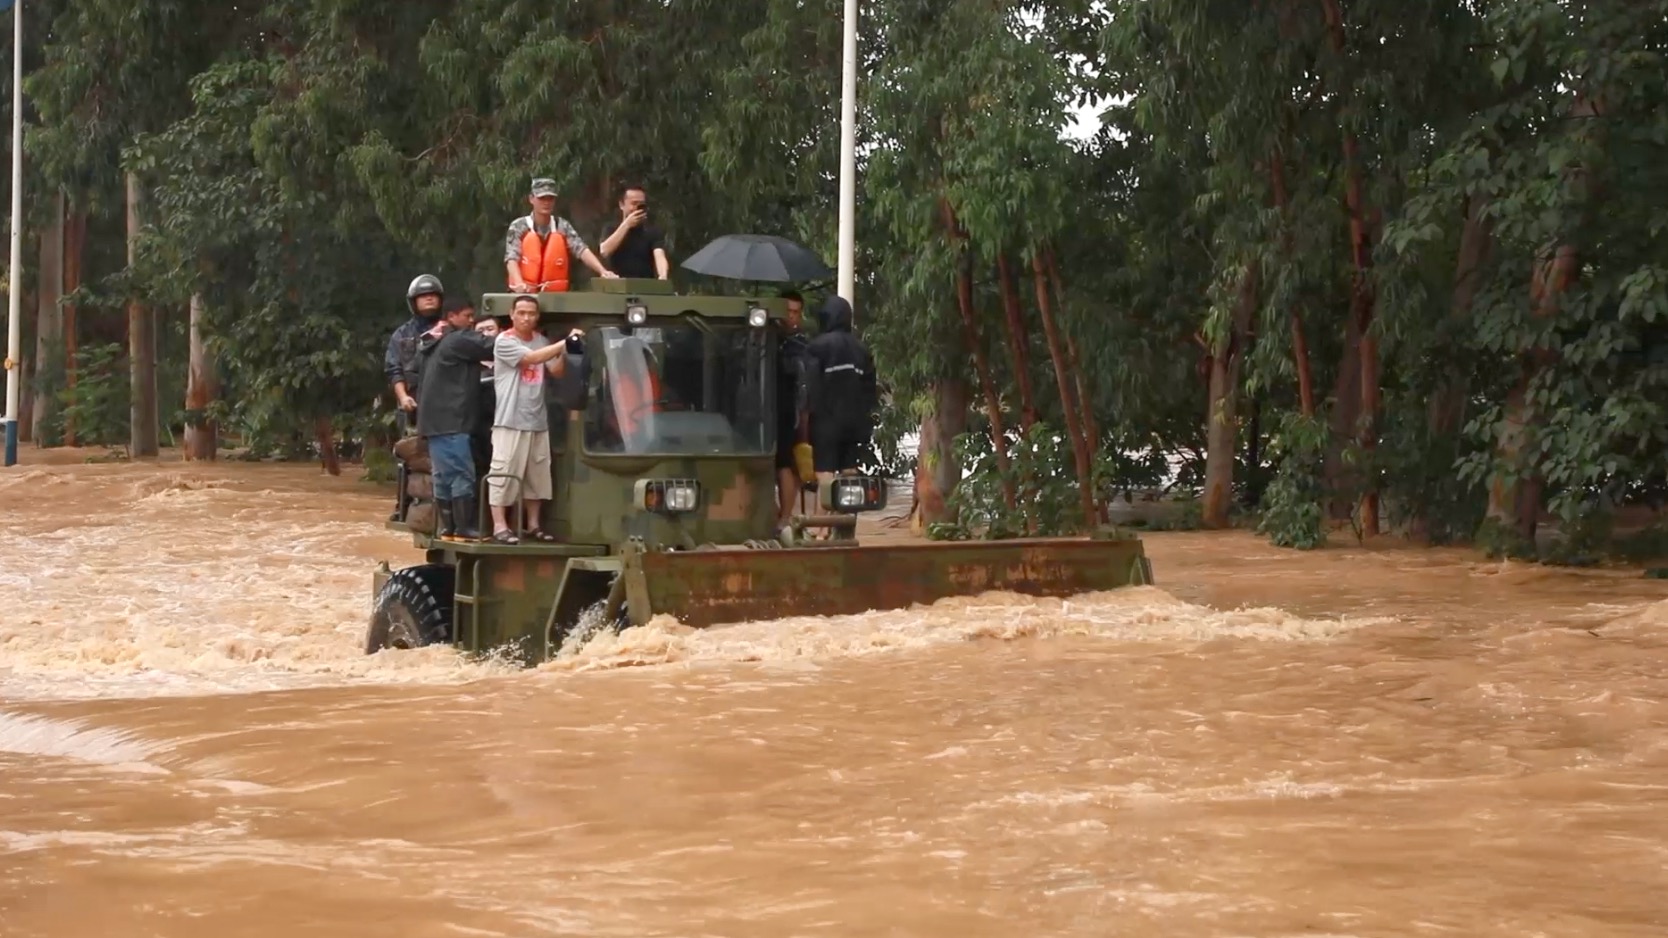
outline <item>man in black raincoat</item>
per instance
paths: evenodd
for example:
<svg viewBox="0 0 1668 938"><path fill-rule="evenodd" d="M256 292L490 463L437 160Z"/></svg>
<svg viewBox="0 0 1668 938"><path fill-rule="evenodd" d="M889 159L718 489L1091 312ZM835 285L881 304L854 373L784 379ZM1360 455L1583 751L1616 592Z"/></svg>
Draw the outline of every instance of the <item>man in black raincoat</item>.
<svg viewBox="0 0 1668 938"><path fill-rule="evenodd" d="M835 474L855 475L873 434L874 413L878 405L878 385L871 353L852 331L852 310L848 301L836 295L827 298L817 312L820 333L806 345L802 356L801 413L808 414L814 466L820 486L826 486Z"/></svg>

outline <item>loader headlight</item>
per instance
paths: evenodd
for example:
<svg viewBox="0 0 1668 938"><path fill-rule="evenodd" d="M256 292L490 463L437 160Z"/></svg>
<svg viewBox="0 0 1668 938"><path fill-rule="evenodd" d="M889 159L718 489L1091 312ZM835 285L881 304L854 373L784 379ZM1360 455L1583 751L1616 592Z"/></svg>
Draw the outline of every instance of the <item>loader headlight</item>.
<svg viewBox="0 0 1668 938"><path fill-rule="evenodd" d="M700 484L694 480L638 480L635 484L635 503L640 509L666 514L680 514L694 511L698 507L700 498Z"/></svg>
<svg viewBox="0 0 1668 938"><path fill-rule="evenodd" d="M749 325L756 328L763 327L766 323L768 319L768 313L764 308L755 306L749 309L748 316L748 321Z"/></svg>
<svg viewBox="0 0 1668 938"><path fill-rule="evenodd" d="M822 506L825 510L841 513L854 513L884 509L886 505L886 487L883 479L867 476L841 476L833 479L830 484L822 489Z"/></svg>
<svg viewBox="0 0 1668 938"><path fill-rule="evenodd" d="M626 315L628 323L634 326L645 324L647 317L647 310L646 306L640 303L634 303L626 307Z"/></svg>

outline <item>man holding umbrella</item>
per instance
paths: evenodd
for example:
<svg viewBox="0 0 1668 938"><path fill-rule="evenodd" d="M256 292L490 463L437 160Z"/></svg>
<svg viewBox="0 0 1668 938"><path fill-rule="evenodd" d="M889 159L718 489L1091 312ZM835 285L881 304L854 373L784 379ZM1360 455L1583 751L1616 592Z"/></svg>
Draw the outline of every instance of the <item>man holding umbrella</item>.
<svg viewBox="0 0 1668 938"><path fill-rule="evenodd" d="M798 373L795 402L780 402L778 433L795 442L778 441L779 510L782 522L791 516L791 498L786 491L795 481L795 443L810 438L815 475L824 484L836 474L856 472L862 451L871 438L878 388L871 354L852 332L852 309L847 299L831 295L818 313L820 333L791 354L794 368L785 357L778 380ZM834 273L813 252L787 239L765 235L727 235L714 240L682 264L697 273L740 280L788 282L832 279ZM790 337L783 344L787 347L803 304L797 292L788 294Z"/></svg>

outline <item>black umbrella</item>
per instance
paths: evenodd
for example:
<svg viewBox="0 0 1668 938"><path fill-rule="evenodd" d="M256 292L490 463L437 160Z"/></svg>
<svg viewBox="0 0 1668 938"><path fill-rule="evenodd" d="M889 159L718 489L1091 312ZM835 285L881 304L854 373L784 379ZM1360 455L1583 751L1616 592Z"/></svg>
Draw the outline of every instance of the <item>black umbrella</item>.
<svg viewBox="0 0 1668 938"><path fill-rule="evenodd" d="M792 241L774 235L721 235L683 262L681 266L697 273L739 280L781 282L792 282L829 279L835 273L812 251Z"/></svg>

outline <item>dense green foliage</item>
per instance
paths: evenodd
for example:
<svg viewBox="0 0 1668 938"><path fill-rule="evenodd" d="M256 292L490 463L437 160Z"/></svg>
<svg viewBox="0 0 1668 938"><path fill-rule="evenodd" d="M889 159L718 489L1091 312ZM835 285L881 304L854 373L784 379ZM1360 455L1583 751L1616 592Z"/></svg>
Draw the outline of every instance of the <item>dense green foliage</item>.
<svg viewBox="0 0 1668 938"><path fill-rule="evenodd" d="M1668 0L864 0L857 318L890 391L878 454L890 471L913 466L898 439L921 428L971 473L957 491L922 492L922 521L941 537L998 536L1082 528L1124 493L1171 485L1211 527L1246 517L1278 545L1318 547L1338 523L1527 552L1544 511L1566 522L1561 557L1584 556L1616 508L1668 496ZM120 438L123 303L136 297L160 312L163 357L183 355L183 309L200 295L223 380L222 423L252 443L312 434L321 420L356 441L387 425L380 348L404 315L403 285L425 270L470 293L501 286L501 236L535 174L558 179L565 214L597 245L622 182L646 184L677 261L726 231L785 233L834 257L841 5L837 0L275 0L34 0L27 57L30 259L59 192L88 220L76 330L83 381L67 391L62 368L41 361L35 391L102 436ZM124 253L124 172L142 181L144 230L135 264ZM178 427L182 363L162 361L163 422ZM1087 140L1061 137L1076 107L1102 108Z"/></svg>

